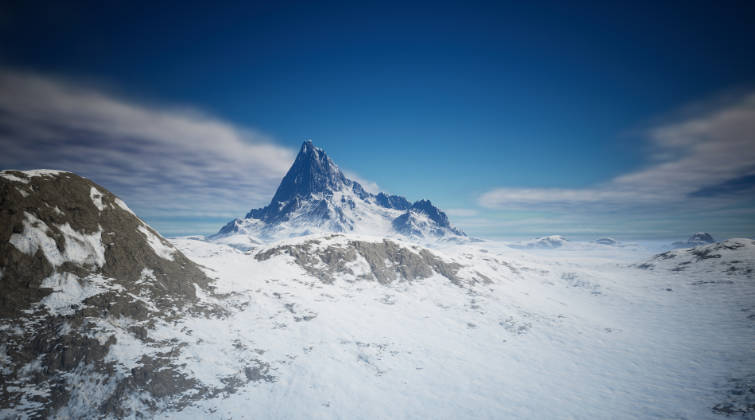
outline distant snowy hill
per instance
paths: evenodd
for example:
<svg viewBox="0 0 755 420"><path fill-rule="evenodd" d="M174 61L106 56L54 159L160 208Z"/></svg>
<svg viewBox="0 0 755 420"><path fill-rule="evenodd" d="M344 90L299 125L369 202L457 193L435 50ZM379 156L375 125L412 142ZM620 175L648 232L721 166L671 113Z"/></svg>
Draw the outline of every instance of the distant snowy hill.
<svg viewBox="0 0 755 420"><path fill-rule="evenodd" d="M159 397L161 406L179 404L179 394L195 387L190 378L177 376L172 358L166 356L178 343L163 342L154 332L159 325L165 325L188 313L208 313L219 309L198 300L198 295L209 292L210 280L201 269L172 244L133 214L123 201L99 185L69 172L46 170L0 172L0 418L91 418L103 415L120 417L137 407L151 406ZM134 347L152 346L149 352L133 353ZM139 394L141 402L135 407L129 396Z"/></svg>
<svg viewBox="0 0 755 420"><path fill-rule="evenodd" d="M526 249L551 249L558 248L563 246L569 242L567 239L562 236L558 235L552 235L548 236L542 237L531 240L518 242L518 243L508 245L513 248Z"/></svg>
<svg viewBox="0 0 755 420"><path fill-rule="evenodd" d="M323 150L314 146L311 141L305 141L302 146L292 166L284 177L269 205L263 208L251 210L244 218L231 221L209 239L243 248L269 241L318 233L351 233L372 235L381 237L398 236L420 240L462 240L466 238L465 234L451 225L445 213L426 200L411 203L403 197L383 193L373 194L366 191L358 182L348 179Z"/></svg>
<svg viewBox="0 0 755 420"><path fill-rule="evenodd" d="M619 241L613 238L608 237L604 237L596 240L594 242L598 244L610 246L614 246L619 245Z"/></svg>
<svg viewBox="0 0 755 420"><path fill-rule="evenodd" d="M703 232L697 232L691 236L685 241L678 241L673 243L672 246L674 248L690 248L710 244L716 242L710 234Z"/></svg>
<svg viewBox="0 0 755 420"><path fill-rule="evenodd" d="M739 274L755 279L755 240L743 238L732 238L725 241L702 245L691 248L677 249L659 254L641 264L639 268L652 269L663 269L678 272L699 272L730 275Z"/></svg>

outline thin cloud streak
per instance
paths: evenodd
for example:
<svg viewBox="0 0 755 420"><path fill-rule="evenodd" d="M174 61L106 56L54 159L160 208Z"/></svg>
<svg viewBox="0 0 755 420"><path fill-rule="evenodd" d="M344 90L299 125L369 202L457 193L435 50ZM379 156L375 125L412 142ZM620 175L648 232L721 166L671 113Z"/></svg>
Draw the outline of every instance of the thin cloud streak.
<svg viewBox="0 0 755 420"><path fill-rule="evenodd" d="M365 179L361 177L353 171L342 169L342 171L346 177L352 180L357 182L368 192L375 194L381 192L380 186L376 182Z"/></svg>
<svg viewBox="0 0 755 420"><path fill-rule="evenodd" d="M735 203L748 194L730 194L726 197L704 198L693 198L694 193L706 188L714 188L727 182L755 174L755 92L741 98L738 102L724 106L697 117L659 126L649 130L648 134L651 144L650 165L643 169L617 177L603 184L583 189L527 188L497 188L480 195L478 202L483 207L494 209L510 209L525 208L537 205L552 208L599 208L618 211L646 207L689 205L691 201L705 207Z"/></svg>
<svg viewBox="0 0 755 420"><path fill-rule="evenodd" d="M187 216L194 215L227 217L240 214L253 206L266 203L295 156L293 150L274 144L271 138L252 130L242 129L196 111L167 109L130 103L98 91L40 76L4 71L0 73L0 137L0 166L7 168L28 169L42 166L73 171L90 178L120 195L144 216Z"/></svg>

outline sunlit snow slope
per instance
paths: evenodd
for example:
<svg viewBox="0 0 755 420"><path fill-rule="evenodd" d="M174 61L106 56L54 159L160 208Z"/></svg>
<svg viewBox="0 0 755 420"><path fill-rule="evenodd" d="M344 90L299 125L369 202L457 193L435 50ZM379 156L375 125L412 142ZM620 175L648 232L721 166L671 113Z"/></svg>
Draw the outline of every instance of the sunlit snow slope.
<svg viewBox="0 0 755 420"><path fill-rule="evenodd" d="M223 371L239 361L254 358L269 364L273 380L256 382L231 395L199 401L174 416L214 416L240 418L251 411L275 418L619 418L717 418L723 414L752 415L753 404L755 289L752 273L690 264L685 273L658 267L652 270L629 263L649 258L643 250L585 244L580 249L517 251L503 244L452 245L431 252L410 243L347 235L320 235L279 242L247 253L225 246L189 238L176 240L178 248L212 270L219 293L227 293L235 311L227 320L187 319L181 324L198 344L185 348L208 372ZM755 248L751 241L738 251L737 259L755 260Z"/></svg>

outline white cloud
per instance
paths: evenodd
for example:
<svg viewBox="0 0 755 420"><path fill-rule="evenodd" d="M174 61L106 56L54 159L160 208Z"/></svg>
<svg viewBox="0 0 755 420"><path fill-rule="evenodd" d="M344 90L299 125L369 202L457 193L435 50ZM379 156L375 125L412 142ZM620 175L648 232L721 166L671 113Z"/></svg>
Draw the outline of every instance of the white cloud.
<svg viewBox="0 0 755 420"><path fill-rule="evenodd" d="M357 182L368 192L375 194L379 193L381 191L379 185L372 181L364 179L354 172L347 170L341 169L345 176L350 179Z"/></svg>
<svg viewBox="0 0 755 420"><path fill-rule="evenodd" d="M90 178L121 196L143 216L230 217L242 214L252 207L266 204L295 156L293 150L274 144L270 138L253 130L243 129L199 112L136 104L93 89L45 77L0 70L0 163L0 167L22 169L41 166L73 171Z"/></svg>
<svg viewBox="0 0 755 420"><path fill-rule="evenodd" d="M578 189L532 188L497 188L479 196L479 204L487 208L502 209L526 208L533 205L562 207L585 206L602 206L616 209L666 205L689 205L693 200L701 206L710 205L713 200L694 197L695 193L707 188L715 190L717 186L733 180L755 175L755 94L749 94L732 103L709 111L703 115L655 127L647 132L651 143L650 164L645 168L622 175L595 187ZM729 197L724 201L717 197L717 203L736 201L738 197Z"/></svg>

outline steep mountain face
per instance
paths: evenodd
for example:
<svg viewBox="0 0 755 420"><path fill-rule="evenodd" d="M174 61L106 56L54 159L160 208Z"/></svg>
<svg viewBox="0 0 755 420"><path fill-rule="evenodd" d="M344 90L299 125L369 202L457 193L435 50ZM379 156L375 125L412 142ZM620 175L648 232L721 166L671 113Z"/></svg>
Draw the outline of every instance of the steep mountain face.
<svg viewBox="0 0 755 420"><path fill-rule="evenodd" d="M223 309L199 302L198 296L211 293L210 280L197 265L132 213L123 201L102 187L73 173L47 170L0 172L0 352L0 417L47 417L53 414L64 417L82 417L76 410L84 410L87 417L100 413L120 417L136 407L150 410L158 399L166 406L182 404L182 393L190 389L201 394L210 392L188 376L179 373L169 354L180 348L180 343L163 340L153 332L160 325L166 325L187 314L202 313L211 316L222 314ZM151 346L151 351L132 353L138 346ZM141 400L136 406L129 398L139 393Z"/></svg>
<svg viewBox="0 0 755 420"><path fill-rule="evenodd" d="M311 141L306 141L302 146L292 166L283 179L270 204L263 208L251 210L243 219L235 219L223 227L212 239L222 242L251 245L270 240L299 236L315 233L340 232L349 232L382 236L400 235L417 239L464 238L465 234L451 225L446 214L426 200L411 203L403 197L383 193L373 194L366 191L358 182L348 179L323 150L314 146Z"/></svg>

